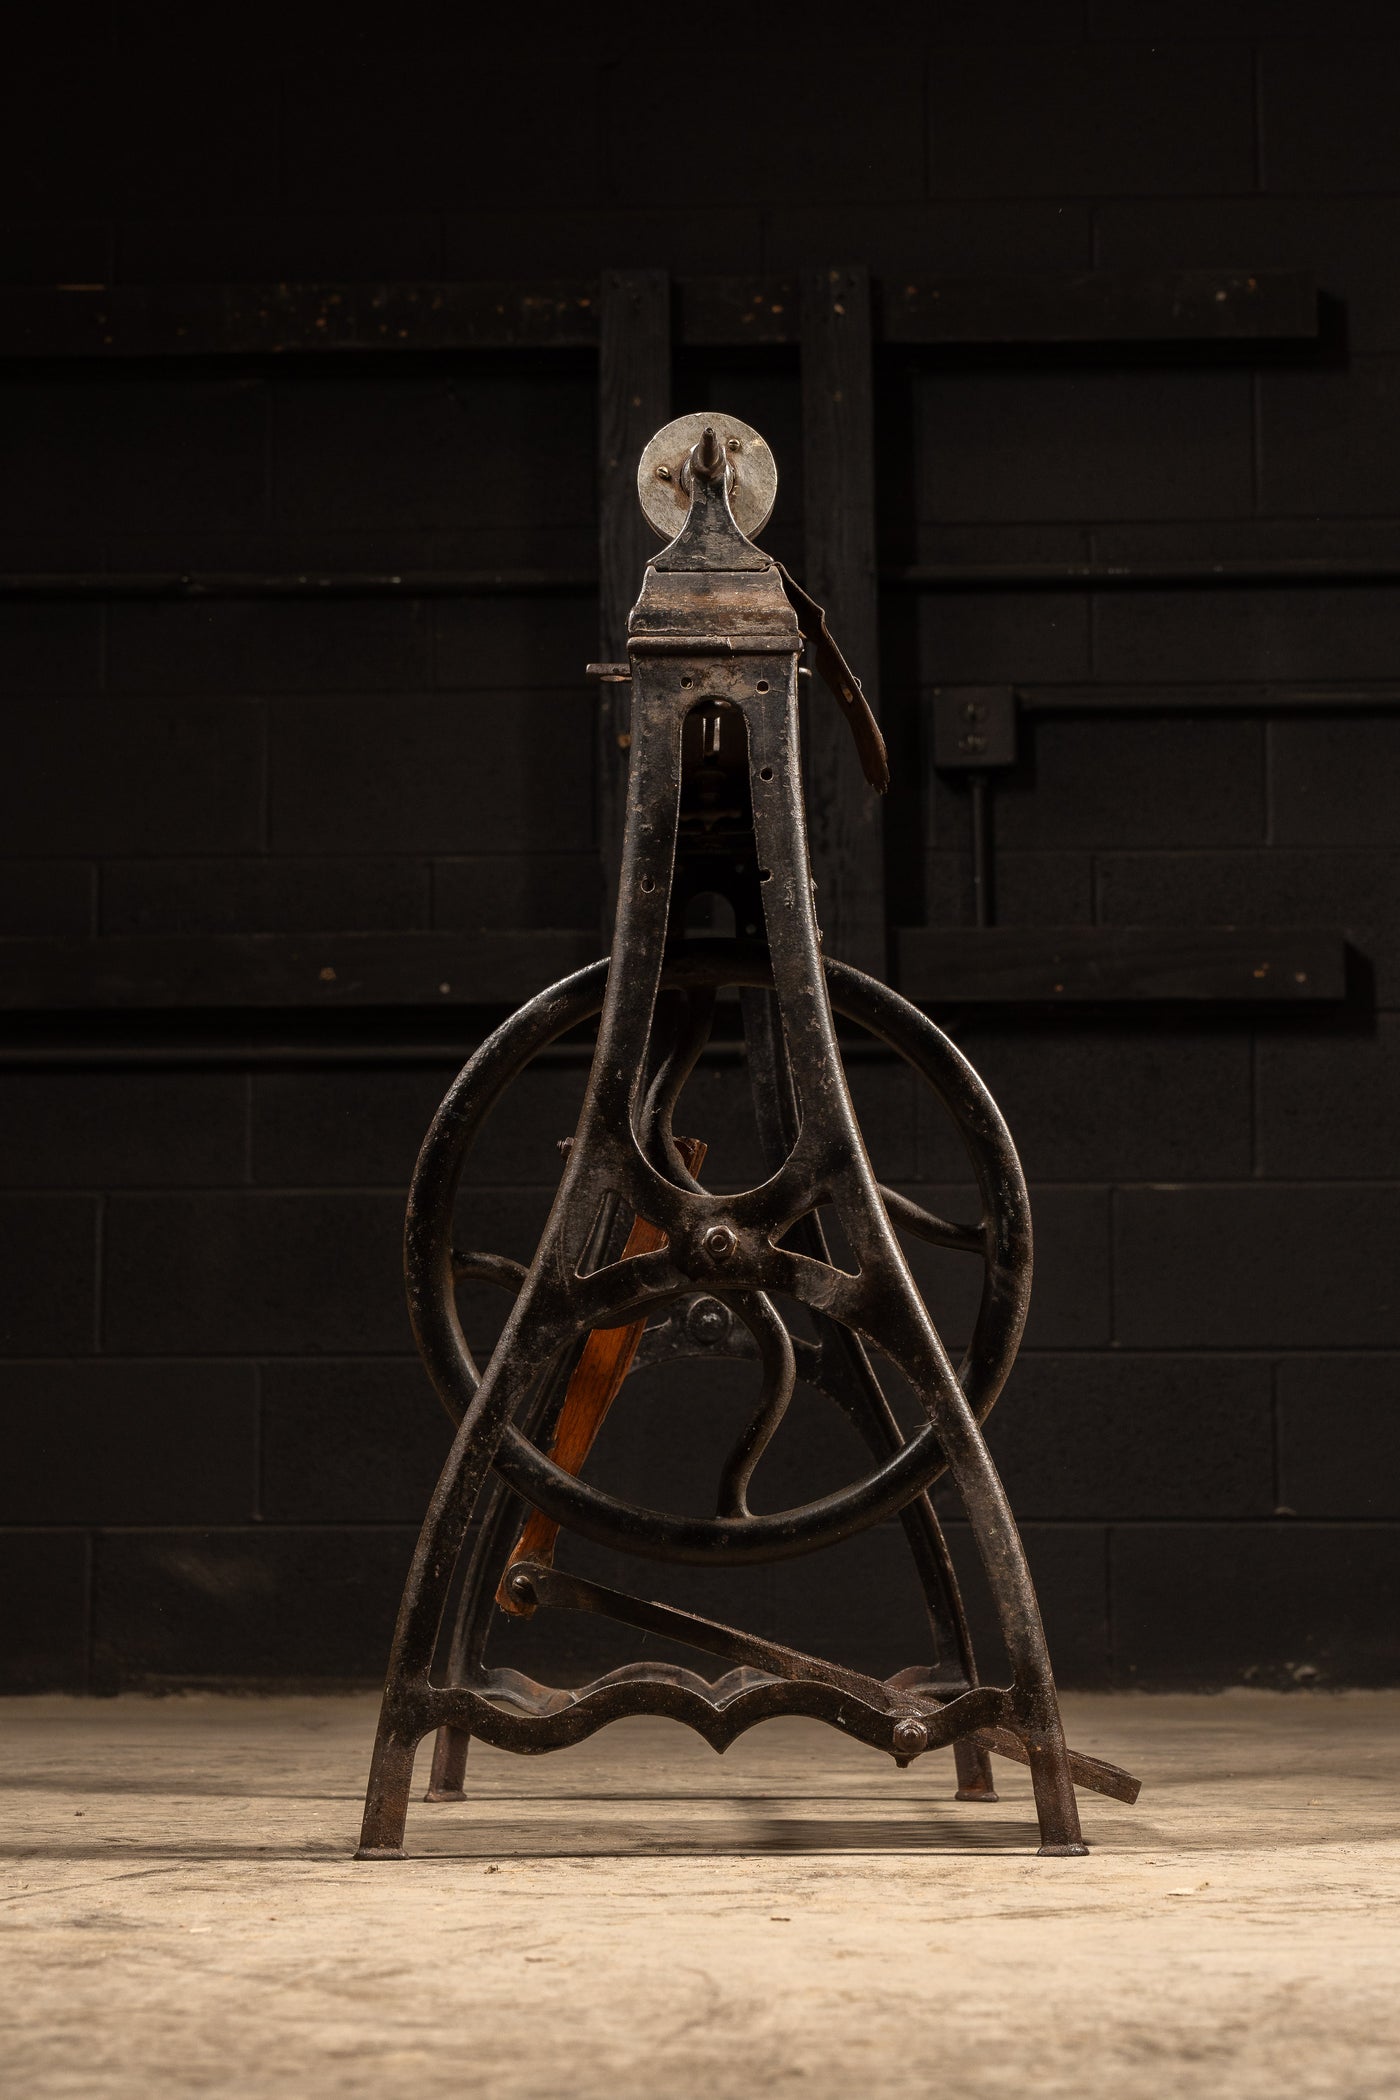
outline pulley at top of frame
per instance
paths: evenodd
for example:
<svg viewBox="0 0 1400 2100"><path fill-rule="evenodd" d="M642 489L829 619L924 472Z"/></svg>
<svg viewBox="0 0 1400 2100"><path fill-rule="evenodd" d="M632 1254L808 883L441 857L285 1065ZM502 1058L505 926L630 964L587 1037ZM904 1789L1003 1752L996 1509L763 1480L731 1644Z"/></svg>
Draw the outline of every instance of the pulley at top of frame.
<svg viewBox="0 0 1400 2100"><path fill-rule="evenodd" d="M729 517L747 543L763 530L773 512L778 482L776 463L763 436L737 417L710 410L680 416L654 435L643 452L636 479L640 504L650 526L663 539L673 544L684 530L692 510L698 476L723 485ZM845 657L827 625L824 611L775 557L766 557L761 565L777 573L803 637L812 650L816 672L844 710L868 783L883 794L890 779L885 742L859 676ZM629 677L626 665L602 664L589 667L607 680Z"/></svg>
<svg viewBox="0 0 1400 2100"><path fill-rule="evenodd" d="M777 468L771 451L759 433L741 420L712 410L680 416L654 435L647 445L639 463L637 479L639 502L649 524L662 539L672 541L683 527L691 505L693 482L692 453L703 443L706 431L711 431L724 461L726 485L733 519L746 538L755 539L770 519L777 493Z"/></svg>

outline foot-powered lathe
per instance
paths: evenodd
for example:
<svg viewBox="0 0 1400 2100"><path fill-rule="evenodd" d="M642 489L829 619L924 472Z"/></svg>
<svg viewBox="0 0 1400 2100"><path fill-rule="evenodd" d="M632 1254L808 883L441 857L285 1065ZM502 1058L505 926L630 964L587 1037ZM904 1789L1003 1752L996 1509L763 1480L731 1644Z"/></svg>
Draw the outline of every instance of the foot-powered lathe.
<svg viewBox="0 0 1400 2100"><path fill-rule="evenodd" d="M458 1431L424 1524L399 1611L366 1803L359 1858L401 1858L415 1747L437 1731L429 1800L461 1799L469 1738L528 1753L562 1747L625 1715L661 1714L690 1725L719 1750L764 1717L796 1713L825 1721L905 1764L930 1749L953 1746L961 1801L993 1799L991 1752L1030 1764L1043 1855L1083 1854L1075 1786L1135 1800L1134 1779L1066 1747L1040 1615L1017 1528L979 1428L1009 1374L1024 1324L1032 1270L1029 1204L1015 1148L991 1096L951 1041L889 988L821 953L805 837L798 729L799 660L806 639L846 714L871 785L888 781L880 730L818 610L752 539L770 514L777 476L767 446L748 426L714 414L673 422L647 446L638 476L643 509L668 543L649 565L629 625L628 664L593 668L631 683L630 785L613 954L537 996L491 1037L465 1066L436 1115L416 1168L406 1228L406 1278L418 1348ZM733 1568L816 1552L898 1513L926 1599L934 1661L881 1680L553 1567L559 1528L637 1558ZM763 1378L753 1417L721 1468L713 1517L664 1513L616 1499L580 1476L595 1433L631 1369L683 1356L756 1358ZM453 1249L452 1207L469 1146L494 1103L543 1047L601 1012L587 1093L543 1237L528 1271L498 1255ZM981 1193L979 1224L946 1223L876 1181L851 1107L832 1009L912 1064L954 1119ZM546 1687L484 1661L494 1615L589 1611L681 1643L730 1665L716 1680L672 1664L639 1661L575 1690ZM703 1141L674 1135L672 1116L725 986L739 990L754 1108L769 1178L739 1195L702 1187ZM870 1450L870 1470L837 1492L788 1510L750 1509L755 1472L800 1379L842 1408ZM1007 1688L979 1684L955 1578L928 1490L945 1471L959 1494L983 1564L1012 1670ZM895 1228L983 1263L981 1304L962 1366L954 1368L913 1282ZM489 1364L478 1371L459 1322L454 1289L466 1278L501 1285L515 1300ZM712 893L733 908L736 938L686 936L687 906ZM897 1367L926 1417L912 1435L903 1434L871 1359ZM470 1530L472 1542L443 1683L432 1674L445 1609ZM819 1213L840 1225L839 1266ZM789 1323L775 1298L802 1309Z"/></svg>

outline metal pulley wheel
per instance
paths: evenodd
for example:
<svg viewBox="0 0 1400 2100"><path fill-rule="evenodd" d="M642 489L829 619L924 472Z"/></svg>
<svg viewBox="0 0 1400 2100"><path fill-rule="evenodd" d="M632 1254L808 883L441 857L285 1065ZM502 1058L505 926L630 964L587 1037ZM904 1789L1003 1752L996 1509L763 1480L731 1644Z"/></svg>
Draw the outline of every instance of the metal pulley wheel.
<svg viewBox="0 0 1400 2100"><path fill-rule="evenodd" d="M764 527L772 513L777 491L777 468L771 449L756 430L733 416L707 411L678 417L653 436L643 452L637 472L638 498L647 521L663 540L671 541L681 530L692 506L688 459L707 429L712 429L726 457L726 485L734 521L746 538L753 539Z"/></svg>
<svg viewBox="0 0 1400 2100"><path fill-rule="evenodd" d="M1015 1358L1028 1307L1032 1254L1029 1201L1015 1148L994 1101L963 1054L933 1023L896 993L848 966L828 960L824 969L832 1008L885 1043L928 1084L953 1120L978 1188L981 1214L975 1224L949 1225L889 1189L881 1192L895 1228L982 1261L982 1287L974 1327L957 1376L978 1422L993 1406ZM406 1242L409 1295L420 1343L445 1407L458 1420L469 1406L480 1376L461 1330L453 1293L458 1282L475 1279L518 1290L526 1272L501 1256L474 1252L446 1255L434 1221L450 1214L450 1204L475 1138L493 1106L543 1047L600 1012L609 967L604 959L551 988L511 1017L461 1070L428 1134L415 1172ZM637 1509L560 1468L514 1426L508 1427L495 1457L496 1470L535 1507L574 1532L651 1559L737 1564L793 1557L850 1536L902 1508L944 1471L945 1459L931 1424L925 1424L887 1461L828 1497L790 1510L705 1518ZM692 955L668 966L662 984L686 990L701 984L764 985L768 980L761 962L726 948L700 961ZM618 1311L619 1320L667 1309L653 1297ZM757 1323L752 1322L766 1378L779 1375Z"/></svg>

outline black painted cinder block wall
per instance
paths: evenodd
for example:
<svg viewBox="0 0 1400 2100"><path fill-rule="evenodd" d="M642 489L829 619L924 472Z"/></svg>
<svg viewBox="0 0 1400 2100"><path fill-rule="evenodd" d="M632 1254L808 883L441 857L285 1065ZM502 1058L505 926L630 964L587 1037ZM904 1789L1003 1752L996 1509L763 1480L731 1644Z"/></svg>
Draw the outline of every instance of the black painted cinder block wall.
<svg viewBox="0 0 1400 2100"><path fill-rule="evenodd" d="M1400 543L1399 40L1392 9L1363 0L1045 0L1022 4L877 6L825 33L806 10L711 8L703 37L650 9L533 13L529 47L483 46L469 10L413 10L386 45L315 9L245 9L227 49L187 10L32 11L8 60L0 262L11 285L550 277L638 263L728 273L862 260L881 278L1240 265L1315 269L1329 301L1330 353L1314 360L992 360L881 369L882 529L898 560L1393 558ZM997 802L999 910L1010 925L1331 925L1364 957L1360 994L1332 1018L956 1016L1022 1147L1036 1202L1039 1276L1025 1356L991 1431L1038 1575L1060 1677L1073 1684L1373 1683L1399 1677L1400 1186L1400 720L1382 711L1217 713L1208 688L1397 678L1400 586L1367 585L949 594L889 602L884 714L901 773L889 808L891 897L904 922L968 923L967 805L955 783L922 800L921 694L941 681L1201 691L1184 713L1038 715ZM453 1066L442 1059L9 1067L0 1074L3 1649L10 1688L372 1679L381 1671L403 1569L448 1433L411 1351L397 1268L403 1191L418 1141ZM592 926L601 894L590 769L595 602L581 594L447 603L6 603L0 610L0 933L23 937ZM596 401L585 361L410 360L0 368L3 569L594 566ZM919 1652L893 1533L707 1596L711 1605L852 1660L893 1668ZM582 1083L567 1061L534 1075L476 1165L473 1238L528 1255ZM682 1387L617 1411L598 1463L642 1492L693 1497L742 1401ZM677 407L723 402L766 430L785 476L774 538L801 561L796 371L694 359L677 367ZM852 1072L886 1178L956 1202L957 1153L903 1072L873 1061ZM775 1453L774 1490L812 1491L855 1463L837 1428L810 1413L807 1440ZM728 1066L700 1074L690 1117L735 1178L749 1157ZM928 1264L934 1308L958 1334L965 1284Z"/></svg>

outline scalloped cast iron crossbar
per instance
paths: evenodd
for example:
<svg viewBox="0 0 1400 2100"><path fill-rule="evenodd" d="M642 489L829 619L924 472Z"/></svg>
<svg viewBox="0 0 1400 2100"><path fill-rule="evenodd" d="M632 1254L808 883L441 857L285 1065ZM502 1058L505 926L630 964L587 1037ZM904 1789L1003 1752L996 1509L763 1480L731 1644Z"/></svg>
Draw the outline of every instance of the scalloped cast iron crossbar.
<svg viewBox="0 0 1400 2100"><path fill-rule="evenodd" d="M1030 1296L1031 1226L1023 1174L998 1108L965 1058L923 1015L880 983L822 954L806 845L796 706L804 635L850 724L869 781L886 784L884 745L861 689L811 602L757 545L777 476L763 440L738 421L714 415L669 424L646 448L638 475L644 510L669 542L651 561L629 623L628 663L593 668L632 689L629 795L613 954L543 992L509 1019L466 1064L437 1113L416 1168L406 1227L406 1280L418 1347L457 1432L415 1550L394 1636L357 1857L401 1858L415 1748L436 1730L430 1801L461 1799L470 1737L531 1754L579 1741L611 1720L646 1712L685 1722L719 1750L760 1719L790 1713L824 1720L906 1765L930 1749L953 1746L961 1801L993 1800L992 1753L1030 1765L1043 1855L1083 1854L1075 1785L1134 1800L1136 1780L1067 1749L1039 1610L1016 1525L979 1428L1013 1365ZM728 1568L818 1551L898 1514L924 1596L934 1660L882 1680L553 1567L559 1528L642 1559ZM715 1516L661 1512L613 1496L581 1476L592 1438L629 1372L687 1356L752 1358L762 1374L754 1414L721 1469ZM587 1094L542 1239L528 1269L497 1255L453 1249L453 1205L471 1143L496 1101L547 1043L600 1016ZM977 1225L945 1222L877 1182L856 1122L838 1049L835 1013L864 1029L913 1067L952 1116L981 1195ZM493 1622L542 1610L589 1611L725 1660L720 1677L643 1660L570 1691L484 1662ZM702 1186L703 1142L675 1136L672 1114L707 1040L720 989L738 989L765 1181L736 1195ZM823 1498L779 1511L749 1507L753 1476L800 1379L840 1407L871 1453L866 1474ZM955 1576L928 1491L945 1472L959 1494L984 1569L1012 1670L1005 1688L979 1683ZM982 1263L981 1301L962 1364L954 1368L911 1276L895 1229ZM489 1363L478 1370L463 1333L455 1293L464 1280L501 1285L514 1301ZM874 1370L875 1356L894 1367L917 1399L924 1420L906 1436ZM719 897L734 914L733 938L687 931L697 900ZM467 1561L442 1680L434 1671L447 1601L464 1555ZM819 1212L840 1226L840 1266Z"/></svg>

